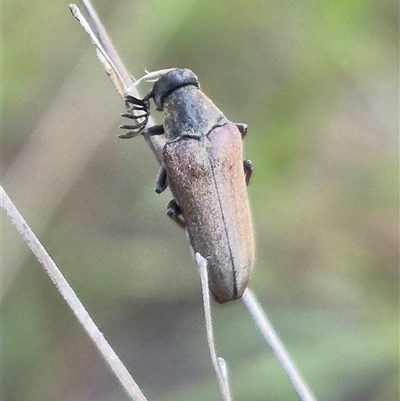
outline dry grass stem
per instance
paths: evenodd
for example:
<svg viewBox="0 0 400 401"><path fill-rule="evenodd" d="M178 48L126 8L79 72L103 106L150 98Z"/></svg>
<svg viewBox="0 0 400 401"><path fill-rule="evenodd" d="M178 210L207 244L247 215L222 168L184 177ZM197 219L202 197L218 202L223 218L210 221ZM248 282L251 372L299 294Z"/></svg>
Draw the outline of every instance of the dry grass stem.
<svg viewBox="0 0 400 401"><path fill-rule="evenodd" d="M31 250L42 265L48 275L80 323L122 385L125 390L132 400L137 401L148 401L140 389L123 364L89 315L85 308L56 265L17 209L2 187L0 185L1 207L5 210Z"/></svg>
<svg viewBox="0 0 400 401"><path fill-rule="evenodd" d="M255 323L266 341L270 346L275 354L280 364L288 376L291 383L298 395L301 401L317 401L314 397L304 381L301 377L293 363L289 355L279 337L253 293L250 289L247 289L243 295L242 300L252 316Z"/></svg>
<svg viewBox="0 0 400 401"><path fill-rule="evenodd" d="M76 4L70 4L69 7L73 16L76 18L89 36L96 47L97 54L107 74L110 78L114 86L123 100L126 93L136 97L140 97L132 78L128 71L121 60L106 30L97 15L90 1L86 0L81 0L82 6L84 13L82 13ZM165 144L165 138L158 136L143 135L146 142L160 164L162 160L162 150ZM155 124L150 116L148 123L148 127Z"/></svg>
<svg viewBox="0 0 400 401"><path fill-rule="evenodd" d="M196 253L195 258L198 266L201 279L205 319L207 338L212 361L217 377L222 397L224 401L231 401L230 390L229 388L227 364L223 358L217 356L214 339L212 323L209 288L208 281L207 260L198 253Z"/></svg>

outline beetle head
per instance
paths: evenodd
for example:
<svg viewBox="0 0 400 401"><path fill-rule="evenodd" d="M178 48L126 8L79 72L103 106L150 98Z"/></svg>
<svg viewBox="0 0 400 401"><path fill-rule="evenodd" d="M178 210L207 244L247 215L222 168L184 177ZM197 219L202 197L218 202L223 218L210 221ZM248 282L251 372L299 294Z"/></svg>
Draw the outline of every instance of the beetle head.
<svg viewBox="0 0 400 401"><path fill-rule="evenodd" d="M158 111L163 110L163 105L164 99L174 91L179 88L183 86L192 85L199 88L199 82L197 76L189 69L174 69L168 72L156 81L151 92L151 98L152 96L156 105Z"/></svg>

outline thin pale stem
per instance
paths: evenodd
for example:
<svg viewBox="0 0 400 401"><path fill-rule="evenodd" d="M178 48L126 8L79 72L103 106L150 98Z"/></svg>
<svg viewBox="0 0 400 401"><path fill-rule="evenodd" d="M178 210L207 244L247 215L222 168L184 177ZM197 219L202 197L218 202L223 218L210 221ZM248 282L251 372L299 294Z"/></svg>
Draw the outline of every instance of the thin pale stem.
<svg viewBox="0 0 400 401"><path fill-rule="evenodd" d="M125 95L129 94L136 97L140 97L138 92L134 86L132 86L133 82L132 78L120 58L106 30L102 24L93 6L89 0L81 0L82 6L85 12L84 16L76 4L70 4L69 7L72 14L78 21L84 29L96 47L98 57L117 91L123 100ZM144 134L144 138L147 144L155 156L159 164L162 160L162 151L165 144L165 139L160 136L152 136ZM150 116L147 127L154 125L154 120Z"/></svg>
<svg viewBox="0 0 400 401"><path fill-rule="evenodd" d="M116 66L111 54L105 49L106 44L105 44L100 35L101 30L96 24L93 28L91 25L95 24L99 21L97 15L92 7L88 8L92 13L87 20L75 4L70 4L69 7L72 14L84 29L96 47L99 58L107 72L110 76L118 92L122 97L126 89L121 71Z"/></svg>
<svg viewBox="0 0 400 401"><path fill-rule="evenodd" d="M256 325L266 341L270 346L275 354L280 364L286 373L301 401L317 401L314 397L304 381L301 377L279 337L253 293L250 289L246 289L242 299L245 305L251 314Z"/></svg>
<svg viewBox="0 0 400 401"><path fill-rule="evenodd" d="M231 401L230 390L229 388L227 364L223 358L217 356L214 339L212 322L209 289L208 283L207 260L198 253L196 253L195 257L199 270L201 279L205 319L207 338L211 357L218 381L222 397L224 401Z"/></svg>
<svg viewBox="0 0 400 401"><path fill-rule="evenodd" d="M1 205L5 210L31 250L42 265L44 269L80 323L120 382L123 387L132 400L137 401L148 401L117 355L98 328L56 265L17 209L2 187L0 185Z"/></svg>

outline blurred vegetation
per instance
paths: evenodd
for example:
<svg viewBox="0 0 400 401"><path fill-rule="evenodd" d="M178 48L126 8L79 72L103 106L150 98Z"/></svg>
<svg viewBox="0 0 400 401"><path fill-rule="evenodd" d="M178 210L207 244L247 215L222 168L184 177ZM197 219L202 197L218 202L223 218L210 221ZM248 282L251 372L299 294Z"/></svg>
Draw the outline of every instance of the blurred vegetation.
<svg viewBox="0 0 400 401"><path fill-rule="evenodd" d="M256 173L249 189L257 237L257 261L251 285L267 311L317 398L326 401L393 401L399 398L398 177L398 5L391 1L344 0L340 1L224 1L200 2L185 0L112 1L97 0L94 5L132 74L140 77L145 67L150 70L176 66L192 68L200 79L204 90L231 120L247 122L250 128L245 143L245 156L254 162ZM34 3L24 0L2 1L2 184L45 246L150 400L220 400L206 344L199 280L185 236L164 215L170 194L156 195L152 189L158 166L142 140L121 141L116 138L123 105L100 67L88 38L68 10L68 2L44 0ZM42 400L127 400L126 396L5 215L2 224L2 398L7 401ZM218 349L229 365L234 400L296 400L296 395L240 302L215 308L214 316Z"/></svg>

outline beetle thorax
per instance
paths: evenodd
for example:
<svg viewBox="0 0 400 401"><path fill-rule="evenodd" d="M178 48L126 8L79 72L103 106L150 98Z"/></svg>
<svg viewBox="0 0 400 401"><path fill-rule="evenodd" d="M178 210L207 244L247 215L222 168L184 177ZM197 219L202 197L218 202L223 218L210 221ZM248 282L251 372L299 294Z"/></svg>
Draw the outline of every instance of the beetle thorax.
<svg viewBox="0 0 400 401"><path fill-rule="evenodd" d="M156 105L157 110L163 110L164 106L164 102L165 98L169 96L173 92L179 88L185 86L193 86L199 89L199 82L197 77L191 70L187 69L174 69L163 76L154 84L152 92L152 96Z"/></svg>
<svg viewBox="0 0 400 401"><path fill-rule="evenodd" d="M206 136L214 127L224 125L227 121L224 115L204 93L194 86L187 85L179 88L170 93L164 100L164 131L169 141L181 137L195 138L199 139Z"/></svg>

